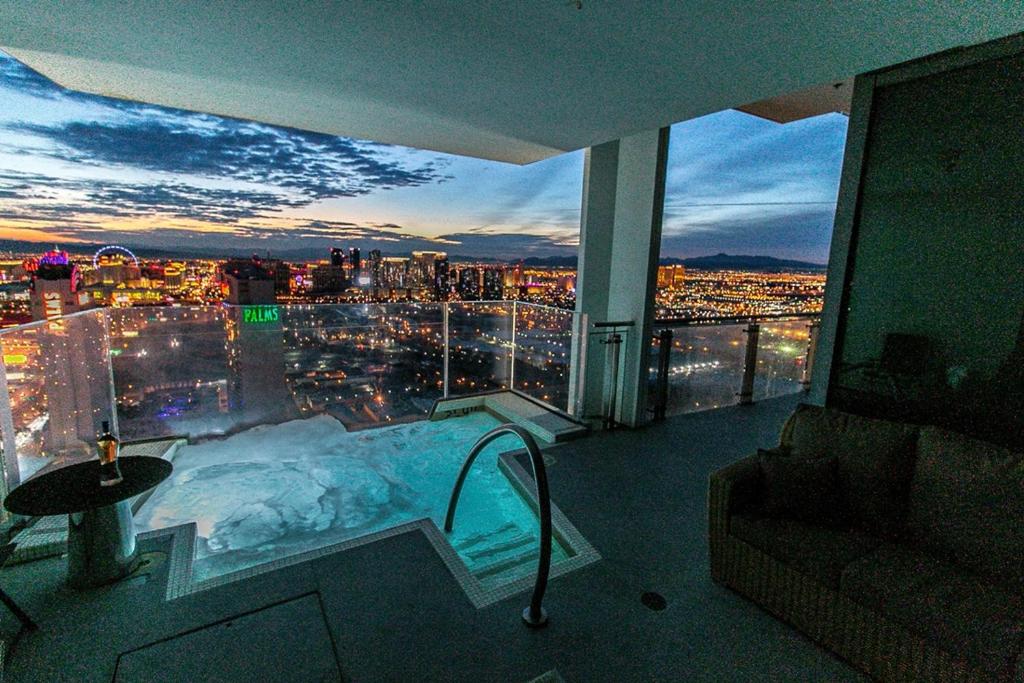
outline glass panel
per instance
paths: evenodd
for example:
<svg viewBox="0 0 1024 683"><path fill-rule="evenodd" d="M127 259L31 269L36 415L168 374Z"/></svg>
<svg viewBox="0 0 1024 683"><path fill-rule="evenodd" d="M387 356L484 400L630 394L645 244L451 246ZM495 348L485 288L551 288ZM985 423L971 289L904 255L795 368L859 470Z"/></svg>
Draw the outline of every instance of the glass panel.
<svg viewBox="0 0 1024 683"><path fill-rule="evenodd" d="M17 455L17 471L23 481L50 461L93 456L95 441L103 421L112 421L108 348L103 311L92 311L55 320L11 329L0 334ZM7 471L13 475L15 464L9 461Z"/></svg>
<svg viewBox="0 0 1024 683"><path fill-rule="evenodd" d="M495 303L489 302L471 303L449 303L449 394L453 396L489 390L509 388L512 350L512 303Z"/></svg>
<svg viewBox="0 0 1024 683"><path fill-rule="evenodd" d="M668 415L711 409L738 403L738 394L742 381L746 343L745 324L698 325L673 328L673 339L669 370L667 410ZM653 347L652 367L657 370L657 342Z"/></svg>
<svg viewBox="0 0 1024 683"><path fill-rule="evenodd" d="M424 418L443 391L443 306L439 304L410 304L289 306L283 309L284 338L283 359L291 401L303 416L324 412L341 421L348 430Z"/></svg>
<svg viewBox="0 0 1024 683"><path fill-rule="evenodd" d="M806 319L767 322L760 325L758 344L757 363L754 381L753 397L755 401L798 392L805 388L804 370L808 354L809 336L811 321Z"/></svg>
<svg viewBox="0 0 1024 683"><path fill-rule="evenodd" d="M237 358L236 338L229 339L230 308L210 307L109 309L111 355L120 437L123 441L174 435L198 437L227 433L238 426L240 415L233 409L229 388L233 367L230 358Z"/></svg>
<svg viewBox="0 0 1024 683"><path fill-rule="evenodd" d="M570 364L573 324L573 312L546 306L518 303L516 309L515 388L562 410L568 411Z"/></svg>
<svg viewBox="0 0 1024 683"><path fill-rule="evenodd" d="M274 424L318 414L328 414L350 430L424 417L442 392L443 314L440 304L248 306L119 311L112 329L115 383L124 440L175 434L199 437L229 434L255 425Z"/></svg>

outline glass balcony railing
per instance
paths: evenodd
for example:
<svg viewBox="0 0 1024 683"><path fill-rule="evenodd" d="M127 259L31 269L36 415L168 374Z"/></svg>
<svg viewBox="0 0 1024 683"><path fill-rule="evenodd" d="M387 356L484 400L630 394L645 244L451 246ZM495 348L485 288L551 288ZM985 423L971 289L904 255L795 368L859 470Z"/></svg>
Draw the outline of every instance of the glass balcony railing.
<svg viewBox="0 0 1024 683"><path fill-rule="evenodd" d="M517 304L514 322L515 339L512 384L516 390L569 412L570 374L574 312L547 306Z"/></svg>
<svg viewBox="0 0 1024 683"><path fill-rule="evenodd" d="M818 318L814 317L763 321L759 325L759 330L752 400L756 401L799 392L808 388L810 379L810 363L813 359L812 341L816 342L816 333Z"/></svg>
<svg viewBox="0 0 1024 683"><path fill-rule="evenodd" d="M570 348L575 313L522 302L427 303L173 307L101 309L0 331L4 371L0 388L0 431L3 448L4 481L9 488L54 460L90 455L102 421L110 421L122 442L178 435L196 439L234 434L254 426L325 414L337 419L349 431L425 418L437 398L512 387L563 411L568 411Z"/></svg>
<svg viewBox="0 0 1024 683"><path fill-rule="evenodd" d="M470 303L465 302L448 304L448 395L460 395L500 389L508 389L511 383L513 351L514 311L518 305L511 302L496 302Z"/></svg>
<svg viewBox="0 0 1024 683"><path fill-rule="evenodd" d="M15 483L30 476L56 457L90 451L103 422L114 419L108 331L104 315L98 311L64 317L50 322L39 322L3 331L0 338L3 356L3 376L0 380L0 422L4 459L4 481Z"/></svg>
<svg viewBox="0 0 1024 683"><path fill-rule="evenodd" d="M656 322L651 355L648 405L655 411L661 406L665 415L686 413L766 399L799 392L808 386L816 336L817 316L799 316L690 321L685 320ZM659 359L666 342L668 346L663 385L659 391Z"/></svg>
<svg viewBox="0 0 1024 683"><path fill-rule="evenodd" d="M0 331L4 373L0 377L0 429L5 483L9 488L56 459L90 456L102 421L110 421L122 442L181 435L194 440L234 434L249 428L324 414L337 420L349 431L424 419L437 398L511 388L568 413L573 332L578 325L574 312L522 302L430 303L174 307L101 309ZM667 360L665 407L667 414L697 411L797 392L806 387L813 353L813 317L793 317L707 322L671 321L655 327L672 331ZM657 404L657 366L661 343L656 336L652 349L652 406Z"/></svg>

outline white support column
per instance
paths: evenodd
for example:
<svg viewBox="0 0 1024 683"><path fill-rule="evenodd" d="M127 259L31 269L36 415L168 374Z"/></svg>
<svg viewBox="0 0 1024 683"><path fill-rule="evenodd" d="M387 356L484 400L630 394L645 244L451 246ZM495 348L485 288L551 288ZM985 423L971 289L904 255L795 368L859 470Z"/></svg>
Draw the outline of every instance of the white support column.
<svg viewBox="0 0 1024 683"><path fill-rule="evenodd" d="M617 421L634 427L646 421L646 392L653 318L653 299L660 245L669 130L663 129L644 132L588 149L585 158L576 311L586 315L591 323L610 320L633 320L636 325L627 332L620 359ZM583 416L590 417L599 414L605 389L605 348L594 336L588 346L581 400ZM570 386L577 387L579 367L577 362L571 369Z"/></svg>

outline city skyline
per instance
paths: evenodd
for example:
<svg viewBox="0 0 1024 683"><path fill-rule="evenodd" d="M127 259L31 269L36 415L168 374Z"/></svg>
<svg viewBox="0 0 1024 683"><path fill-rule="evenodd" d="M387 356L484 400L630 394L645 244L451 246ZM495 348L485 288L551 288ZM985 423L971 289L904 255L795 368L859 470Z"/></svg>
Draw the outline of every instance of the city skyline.
<svg viewBox="0 0 1024 683"><path fill-rule="evenodd" d="M438 249L464 257L571 256L577 251L583 154L576 151L523 167L281 128L66 91L0 52L0 202L0 239L25 240L71 247L83 243L124 243L135 247L170 250L200 247L224 252L308 250L311 255L337 244L393 252ZM721 252L767 255L822 263L826 260L846 126L846 118L836 113L783 126L727 110L672 126L662 257L689 257Z"/></svg>

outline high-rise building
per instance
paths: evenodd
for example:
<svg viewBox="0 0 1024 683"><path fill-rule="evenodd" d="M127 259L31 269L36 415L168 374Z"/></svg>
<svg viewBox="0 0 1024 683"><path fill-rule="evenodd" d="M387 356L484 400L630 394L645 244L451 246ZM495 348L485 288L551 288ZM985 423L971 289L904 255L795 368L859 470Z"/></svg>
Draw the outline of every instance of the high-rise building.
<svg viewBox="0 0 1024 683"><path fill-rule="evenodd" d="M439 260L447 260L447 254L443 252L423 251L414 251L412 254L412 260L410 264L409 283L409 287L433 289L435 285L435 262Z"/></svg>
<svg viewBox="0 0 1024 683"><path fill-rule="evenodd" d="M72 263L66 252L54 250L46 252L39 260L37 267L32 276L32 284L31 307L34 320L50 320L88 308L92 307L91 299L82 288L82 279L78 267Z"/></svg>
<svg viewBox="0 0 1024 683"><path fill-rule="evenodd" d="M110 417L103 407L110 396L106 394L109 378L104 369L109 356L104 347L105 333L102 316L62 317L92 307L92 300L83 287L79 271L66 252L54 250L45 253L39 260L31 280L31 308L34 319L51 321L38 334L38 353L45 381L40 386L44 396L40 402L49 416L42 435L45 450L54 453L89 453L100 421Z"/></svg>
<svg viewBox="0 0 1024 683"><path fill-rule="evenodd" d="M370 286L375 289L382 287L382 263L381 252L377 249L372 249L368 255L368 265L370 281Z"/></svg>
<svg viewBox="0 0 1024 683"><path fill-rule="evenodd" d="M312 281L313 291L317 293L334 293L344 291L348 284L345 271L344 266L332 264L319 264L313 267L311 275Z"/></svg>
<svg viewBox="0 0 1024 683"><path fill-rule="evenodd" d="M477 268L471 267L460 268L458 279L458 290L460 298L465 301L470 301L479 300L480 296L480 272Z"/></svg>
<svg viewBox="0 0 1024 683"><path fill-rule="evenodd" d="M275 292L281 294L286 294L290 293L292 284L292 272L289 264L281 260L270 260L263 263L265 268L273 275Z"/></svg>
<svg viewBox="0 0 1024 683"><path fill-rule="evenodd" d="M330 248L330 265L337 266L344 266L346 259L345 251L341 248Z"/></svg>
<svg viewBox="0 0 1024 683"><path fill-rule="evenodd" d="M282 309L274 302L272 287L269 287L270 298L254 298L228 312L225 321L225 331L228 371L226 392L229 410L236 424L247 425L281 422L298 418L298 410L290 394L285 373ZM268 274L267 283L272 286L274 279Z"/></svg>
<svg viewBox="0 0 1024 683"><path fill-rule="evenodd" d="M164 279L165 287L169 290L174 290L179 289L184 286L184 281L185 267L184 263L178 262L172 262L165 265L164 270Z"/></svg>
<svg viewBox="0 0 1024 683"><path fill-rule="evenodd" d="M450 291L449 260L445 257L434 260L434 297L440 301L446 301L449 297Z"/></svg>
<svg viewBox="0 0 1024 683"><path fill-rule="evenodd" d="M127 279L131 286L141 287L162 288L165 286L165 268L163 264L158 262L151 262L139 267L135 267L130 264L126 267Z"/></svg>
<svg viewBox="0 0 1024 683"><path fill-rule="evenodd" d="M395 289L406 288L408 286L408 279L410 259L402 257L384 257L381 262L381 286L384 288Z"/></svg>
<svg viewBox="0 0 1024 683"><path fill-rule="evenodd" d="M483 300L502 300L504 297L504 269L490 268L483 271Z"/></svg>
<svg viewBox="0 0 1024 683"><path fill-rule="evenodd" d="M350 270L350 279L354 282L359 283L361 272L362 262L361 264L360 250L354 246L349 249L348 259Z"/></svg>
<svg viewBox="0 0 1024 683"><path fill-rule="evenodd" d="M124 259L121 254L110 254L104 253L99 258L97 264L99 272L99 281L105 285L116 285L124 283L127 278Z"/></svg>
<svg viewBox="0 0 1024 683"><path fill-rule="evenodd" d="M259 259L254 257L250 259L234 259L226 262L222 267L223 278L228 286L227 302L234 305L271 304L275 303L275 275L267 270Z"/></svg>
<svg viewBox="0 0 1024 683"><path fill-rule="evenodd" d="M504 270L504 283L506 287L519 287L524 284L524 270L523 263L519 261L513 268Z"/></svg>
<svg viewBox="0 0 1024 683"><path fill-rule="evenodd" d="M666 288L681 289L685 283L685 267L680 264L658 266L657 277L657 288Z"/></svg>

